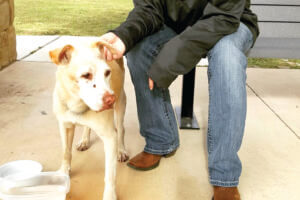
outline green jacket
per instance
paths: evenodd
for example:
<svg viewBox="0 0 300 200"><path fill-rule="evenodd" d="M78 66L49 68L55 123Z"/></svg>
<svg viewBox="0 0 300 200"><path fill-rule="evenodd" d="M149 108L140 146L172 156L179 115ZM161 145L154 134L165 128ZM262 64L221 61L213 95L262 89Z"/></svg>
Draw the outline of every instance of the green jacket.
<svg viewBox="0 0 300 200"><path fill-rule="evenodd" d="M148 73L149 76L153 79L157 86L167 88L178 75L188 73L198 62L202 58L206 57L208 51L223 37L234 32L238 29L240 22L243 22L252 32L255 41L259 33L257 22L257 17L250 9L250 0L134 0L135 7L129 14L127 20L112 32L119 36L125 44L127 52L140 41L147 36L157 32L165 24L179 34L165 44L156 58Z"/></svg>

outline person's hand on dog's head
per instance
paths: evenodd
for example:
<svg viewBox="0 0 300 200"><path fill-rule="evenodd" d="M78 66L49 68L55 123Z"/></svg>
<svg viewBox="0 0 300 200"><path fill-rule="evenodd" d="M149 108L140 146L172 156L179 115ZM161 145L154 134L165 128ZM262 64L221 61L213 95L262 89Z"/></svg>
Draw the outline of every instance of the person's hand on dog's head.
<svg viewBox="0 0 300 200"><path fill-rule="evenodd" d="M118 36L111 32L110 32L103 35L99 38L100 40L105 41L111 45L114 51L113 53L109 48L107 48L104 44L103 49L103 57L108 61L110 61L121 58L124 55L125 51L125 45L121 39ZM154 86L154 81L150 78L148 79L149 89L152 90L153 90Z"/></svg>
<svg viewBox="0 0 300 200"><path fill-rule="evenodd" d="M99 39L107 42L112 45L112 47L116 50L115 52L111 52L108 48L104 47L104 52L103 50L104 56L104 58L108 61L110 61L121 58L124 55L125 51L126 48L124 43L123 42L118 36L111 32L101 35Z"/></svg>

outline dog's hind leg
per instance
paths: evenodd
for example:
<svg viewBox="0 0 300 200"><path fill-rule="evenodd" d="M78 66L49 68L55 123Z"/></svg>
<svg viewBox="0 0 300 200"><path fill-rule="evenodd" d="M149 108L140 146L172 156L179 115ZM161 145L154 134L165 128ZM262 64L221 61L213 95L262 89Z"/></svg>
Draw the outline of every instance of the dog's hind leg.
<svg viewBox="0 0 300 200"><path fill-rule="evenodd" d="M129 158L128 154L125 148L124 141L125 128L124 127L124 118L126 106L126 95L124 89L120 94L120 96L115 106L115 118L117 131L118 141L118 161L123 162L127 161Z"/></svg>
<svg viewBox="0 0 300 200"><path fill-rule="evenodd" d="M77 145L77 147L76 145L78 151L84 151L88 149L90 145L90 135L91 129L86 126L84 126L83 130L83 134L81 139L80 141Z"/></svg>
<svg viewBox="0 0 300 200"><path fill-rule="evenodd" d="M117 158L117 138L116 133L112 133L104 136L100 136L102 140L104 145L105 157L105 187L104 189L103 200L117 200L116 189L116 178Z"/></svg>
<svg viewBox="0 0 300 200"><path fill-rule="evenodd" d="M69 174L71 170L72 149L73 138L74 138L75 125L71 123L61 122L59 122L59 126L62 143L63 149L63 160L61 166L60 171L66 174Z"/></svg>

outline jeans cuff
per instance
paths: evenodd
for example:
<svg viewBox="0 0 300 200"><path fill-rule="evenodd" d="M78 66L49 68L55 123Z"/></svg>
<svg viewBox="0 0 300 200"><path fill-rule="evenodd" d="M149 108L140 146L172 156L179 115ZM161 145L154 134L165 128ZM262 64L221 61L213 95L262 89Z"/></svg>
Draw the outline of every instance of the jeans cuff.
<svg viewBox="0 0 300 200"><path fill-rule="evenodd" d="M151 153L149 154L162 155L166 155L174 151L178 148L179 148L179 144L175 144L177 145L173 145L169 147L170 148L164 150L160 150L152 148L146 146L144 149L144 152Z"/></svg>
<svg viewBox="0 0 300 200"><path fill-rule="evenodd" d="M210 179L210 181L211 185L215 186L226 187L234 187L238 186L239 182L240 181L224 181L214 180Z"/></svg>

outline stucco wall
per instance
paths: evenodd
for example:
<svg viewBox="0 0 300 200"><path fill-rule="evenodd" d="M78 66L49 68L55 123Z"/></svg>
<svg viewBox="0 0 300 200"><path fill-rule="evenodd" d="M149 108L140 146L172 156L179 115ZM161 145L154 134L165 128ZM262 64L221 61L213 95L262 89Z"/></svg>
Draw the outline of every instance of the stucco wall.
<svg viewBox="0 0 300 200"><path fill-rule="evenodd" d="M13 25L14 17L14 0L0 0L0 69L12 62L16 59L16 39L15 30Z"/></svg>

